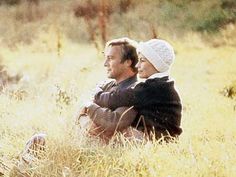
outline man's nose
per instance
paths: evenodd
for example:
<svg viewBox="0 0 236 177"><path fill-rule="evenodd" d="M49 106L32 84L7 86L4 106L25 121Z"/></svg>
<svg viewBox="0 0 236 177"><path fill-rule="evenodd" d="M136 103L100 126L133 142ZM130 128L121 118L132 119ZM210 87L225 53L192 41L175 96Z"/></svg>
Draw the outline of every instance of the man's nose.
<svg viewBox="0 0 236 177"><path fill-rule="evenodd" d="M107 58L104 63L104 67L107 67L108 65L108 63Z"/></svg>

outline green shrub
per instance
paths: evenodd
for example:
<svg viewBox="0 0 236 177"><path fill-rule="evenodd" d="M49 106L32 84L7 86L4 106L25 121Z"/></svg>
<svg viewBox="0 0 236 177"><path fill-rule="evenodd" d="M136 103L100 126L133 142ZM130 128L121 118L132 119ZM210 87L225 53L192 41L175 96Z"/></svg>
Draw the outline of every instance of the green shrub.
<svg viewBox="0 0 236 177"><path fill-rule="evenodd" d="M6 4L11 5L15 5L20 3L22 1L20 0L0 0L0 5L5 3Z"/></svg>
<svg viewBox="0 0 236 177"><path fill-rule="evenodd" d="M202 0L198 1L188 0L181 1L175 0L177 1L162 1L160 8L161 16L158 18L161 22L178 29L192 30L202 32L216 32L229 23L234 23L236 20L236 1L230 0L219 0L206 2Z"/></svg>
<svg viewBox="0 0 236 177"><path fill-rule="evenodd" d="M201 20L197 21L196 25L194 26L193 27L194 30L200 31L204 31L213 32L218 31L220 27L222 27L225 23L227 19L227 17L225 13L220 9L216 10L211 10L204 19L205 20Z"/></svg>

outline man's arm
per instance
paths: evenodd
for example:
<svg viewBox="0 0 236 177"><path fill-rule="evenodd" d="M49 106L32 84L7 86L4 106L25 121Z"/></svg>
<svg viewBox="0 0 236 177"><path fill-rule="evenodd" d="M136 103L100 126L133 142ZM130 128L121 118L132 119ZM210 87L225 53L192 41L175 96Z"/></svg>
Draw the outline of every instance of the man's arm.
<svg viewBox="0 0 236 177"><path fill-rule="evenodd" d="M135 110L131 107L132 108L126 107L120 107L116 109L113 111L107 108L103 108L98 105L94 103L89 106L88 107L88 111L87 113L90 118L96 125L100 127L106 131L112 132L117 131L121 131L131 125L131 124L134 120L137 114L136 110Z"/></svg>
<svg viewBox="0 0 236 177"><path fill-rule="evenodd" d="M129 107L135 105L135 94L133 89L131 88L128 89L120 91L106 92L100 92L95 95L94 103L95 103L102 107L106 107L112 109L114 109L125 106L125 107Z"/></svg>

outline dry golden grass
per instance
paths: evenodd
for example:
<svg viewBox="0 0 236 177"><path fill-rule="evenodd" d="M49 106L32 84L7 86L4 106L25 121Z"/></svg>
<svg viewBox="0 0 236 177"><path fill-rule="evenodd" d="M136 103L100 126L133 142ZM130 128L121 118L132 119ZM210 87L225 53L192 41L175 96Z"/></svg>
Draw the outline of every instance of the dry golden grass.
<svg viewBox="0 0 236 177"><path fill-rule="evenodd" d="M16 72L21 71L24 76L23 81L16 85L5 88L0 98L1 111L0 128L0 155L12 159L20 153L29 137L38 132L46 132L48 136L46 157L37 168L32 170L43 176L171 176L236 176L235 144L236 126L235 108L236 102L232 99L225 97L219 92L236 80L236 55L235 48L227 45L217 48L206 46L199 37L193 34L178 42L173 42L177 55L172 74L175 79L181 95L184 107L182 125L184 131L177 143L161 144L157 142L142 144L136 144L125 140L122 146L112 144L104 146L97 141L93 141L77 134L77 129L74 123L74 117L77 110L89 96L95 84L105 79L102 56L91 46L78 45L71 43L65 39L63 43L62 55L58 57L56 48L49 51L37 51L40 45L36 42L30 46L22 46L17 50L13 51L2 47L1 54L4 62L7 66L9 71ZM60 89L64 96L59 95Z"/></svg>
<svg viewBox="0 0 236 177"><path fill-rule="evenodd" d="M78 133L78 127L74 124L76 112L90 96L94 87L106 78L103 66L103 56L91 45L86 45L79 42L75 43L68 39L63 32L58 31L58 27L64 22L82 24L66 13L61 15L58 23L49 25L55 19L57 12L50 4L43 3L41 7L55 12L50 14L42 21L37 21L22 27L22 22L15 23L13 16L16 12L23 13L22 9L6 9L0 6L0 15L9 14L9 19L0 18L0 24L6 24L7 30L1 25L0 31L8 32L1 36L1 49L0 54L3 62L7 67L8 72L14 74L20 72L24 78L17 84L6 87L0 94L0 158L15 159L23 149L26 141L35 133L42 132L47 133L47 155L36 167L31 169L32 175L37 174L41 176L132 176L166 176L170 177L209 176L230 177L236 176L236 141L236 100L223 96L222 91L236 81L236 55L234 33L235 35L235 26L230 26L220 33L224 36L223 43L220 43L221 38L214 37L213 45L209 45L194 33L185 34L181 40L177 39L172 36L164 36L173 44L177 54L176 60L172 70L172 75L175 79L184 104L182 123L183 133L180 137L178 142L166 144L160 144L156 142L151 142L140 144L125 140L120 144L103 145L97 140L87 138ZM14 33L14 29L19 27L24 33L24 37ZM73 27L69 31L73 37L77 29ZM26 41L18 43L23 37ZM38 34L35 38L31 38L33 34ZM36 39L31 41L27 44L28 39ZM61 45L58 52L58 41ZM80 35L84 33L80 31Z"/></svg>

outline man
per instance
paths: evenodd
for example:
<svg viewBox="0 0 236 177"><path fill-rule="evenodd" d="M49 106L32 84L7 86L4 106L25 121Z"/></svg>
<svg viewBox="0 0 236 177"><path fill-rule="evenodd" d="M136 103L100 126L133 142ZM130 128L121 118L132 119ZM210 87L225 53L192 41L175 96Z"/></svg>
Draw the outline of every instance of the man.
<svg viewBox="0 0 236 177"><path fill-rule="evenodd" d="M167 41L158 39L153 39L146 42L142 42L138 44L137 50L139 58L139 61L137 65L140 78L146 79L146 81L138 84L133 88L109 92L101 92L97 93L95 101L98 105L112 109L122 106L133 106L138 112L137 118L140 117L143 119L136 119L135 124L138 124L138 129L144 133L150 138L154 138L158 139L164 136L164 140L168 140L181 134L182 130L180 126L182 107L181 100L178 93L175 88L174 81L170 79L169 75L171 66L174 60L175 56L173 48Z"/></svg>
<svg viewBox="0 0 236 177"><path fill-rule="evenodd" d="M113 91L119 91L130 88L136 84L137 80L137 69L135 66L138 60L136 51L135 47L129 44L125 41L119 40L114 40L107 43L105 50L105 61L104 65L107 70L107 74L108 78L114 79L114 81L109 82L104 85L100 87L100 91L110 92ZM93 123L89 131L89 135L96 135L100 136L103 140L109 140L117 131L121 132L131 125L135 118L137 113L133 108L125 107L119 107L115 109L110 109L103 107L101 107L95 103L92 103L88 105L81 111L80 116L87 115Z"/></svg>
<svg viewBox="0 0 236 177"><path fill-rule="evenodd" d="M100 87L100 91L119 91L130 88L136 84L137 80L137 68L134 68L138 61L138 59L135 47L129 44L125 41L119 40L113 40L108 42L105 50L105 61L104 65L107 69L108 78L114 79L114 81L109 82ZM98 136L107 142L108 142L115 132L119 131L121 132L131 125L135 118L137 114L135 110L129 107L119 107L115 109L110 109L101 107L95 103L91 103L80 112L80 116L85 115L93 122L88 133L94 136ZM20 160L18 164L18 169L17 173L25 173L25 169L29 166L35 161L37 161L38 156L37 152L43 154L44 150L46 134L36 134L29 139L23 152L20 156Z"/></svg>

